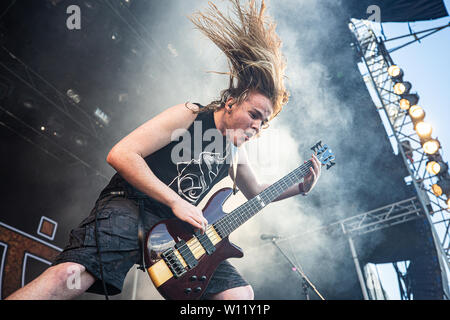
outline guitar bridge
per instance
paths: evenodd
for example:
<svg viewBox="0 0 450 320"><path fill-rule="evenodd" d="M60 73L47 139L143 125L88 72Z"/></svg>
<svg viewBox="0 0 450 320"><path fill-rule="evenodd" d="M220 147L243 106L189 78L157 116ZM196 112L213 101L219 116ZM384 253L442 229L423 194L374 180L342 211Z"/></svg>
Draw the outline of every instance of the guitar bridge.
<svg viewBox="0 0 450 320"><path fill-rule="evenodd" d="M168 266L171 271L172 271L174 278L178 278L182 276L183 274L187 272L186 270L175 254L173 248L169 248L161 254L161 256Z"/></svg>

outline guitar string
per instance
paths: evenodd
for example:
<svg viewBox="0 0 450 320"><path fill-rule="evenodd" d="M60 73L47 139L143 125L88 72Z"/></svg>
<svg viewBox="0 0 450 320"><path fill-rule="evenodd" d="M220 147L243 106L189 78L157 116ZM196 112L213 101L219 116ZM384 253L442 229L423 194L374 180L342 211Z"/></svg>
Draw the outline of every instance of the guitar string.
<svg viewBox="0 0 450 320"><path fill-rule="evenodd" d="M301 167L295 170L280 180L275 183L270 187L266 189L271 195L273 199L280 194L280 192L276 192L278 187L284 188L288 188L295 183L292 180L293 176L297 180L302 178L302 177L308 170L310 166L307 165L306 167ZM225 231L228 232L233 231L234 225L231 225L231 230L228 230L227 226L230 226L227 222L234 221L230 219L237 218L233 216L235 216L240 213L242 213L245 215L243 222L245 222L249 217L246 216L249 212L244 206L249 207L249 209L256 209L258 210L263 209L258 207L259 203L255 203L256 201L256 196L242 206L244 210L238 210L242 207L236 209L228 215L215 223L218 227L225 226ZM273 200L269 198L264 199L269 203ZM289 178L289 183L286 183L287 178ZM298 177L298 171L300 171L300 177ZM242 211L244 212L237 212ZM264 197L264 195L261 196Z"/></svg>
<svg viewBox="0 0 450 320"><path fill-rule="evenodd" d="M215 233L220 236L220 232L215 226L219 228L226 226L224 231L228 233L225 237L227 236L238 227L244 223L255 214L264 208L265 206L258 208L258 203L254 203L257 196L251 199L222 218L214 223L206 230L205 234L210 238L211 234L215 238ZM303 177L309 170L312 166L311 160L308 161L279 180L263 191L268 191L275 198L291 186L295 184L297 180L301 180ZM178 248L180 255L184 258L183 254L190 250L195 258L195 252L196 254L199 248L204 250L203 246L197 238L197 242L190 247L187 242ZM280 194L277 189L273 190L272 189L268 190L268 189L280 183L282 190ZM234 224L239 217L244 218L235 225ZM257 209L252 215L251 213L252 209ZM269 203L271 202L269 198L265 200ZM233 214L234 220L229 221L231 218ZM287 178L291 183L286 183ZM296 178L293 183L292 178ZM245 216L250 213L250 216ZM189 241L193 239L192 237Z"/></svg>
<svg viewBox="0 0 450 320"><path fill-rule="evenodd" d="M242 215L246 215L252 211L247 209L255 209L257 210L254 214L260 211L263 207L258 209L257 203L253 203L256 199L256 195L255 197L245 203L241 206L234 210L228 215L219 220L210 226L205 233L209 238L211 234L214 235L214 232L208 232L214 230L220 237L219 232L215 227L216 226L221 227L227 222L225 230L228 234L228 235L238 227L248 220L252 215L246 217L236 225L232 224L230 227L229 221L225 221L228 216L232 215L239 217L238 213L241 213ZM293 184L291 178L293 177L297 180L301 179L304 174L309 171L309 168L311 168L312 162L309 160L304 164L273 184L273 185L266 189L271 195L276 197L278 195L273 191L280 191L278 190L267 190L277 184L284 184L283 188L287 188L281 192L283 192ZM194 245L190 246L186 243L179 247L178 251L184 259L183 254L190 250L195 258L195 252L196 254L199 248L204 250L202 245L198 239ZM291 183L287 184L284 180L287 180L288 177ZM298 173L300 173L300 177L298 177ZM234 223L237 222L235 218ZM233 220L230 221L233 223ZM195 238L189 239L191 240Z"/></svg>
<svg viewBox="0 0 450 320"><path fill-rule="evenodd" d="M213 225L219 228L224 227L225 231L229 234L237 227L241 225L246 221L252 216L252 212L255 213L259 212L264 206L257 202L256 197L255 197L250 200L243 206L234 211ZM263 201L269 203L285 190L280 191L276 189L286 189L290 187L293 183L292 178L296 180L300 179L306 173L310 166L309 165L291 173L273 185L275 187L268 188L264 191L270 193L270 198L264 197L264 193L260 195ZM290 181L288 184L286 181L288 178Z"/></svg>

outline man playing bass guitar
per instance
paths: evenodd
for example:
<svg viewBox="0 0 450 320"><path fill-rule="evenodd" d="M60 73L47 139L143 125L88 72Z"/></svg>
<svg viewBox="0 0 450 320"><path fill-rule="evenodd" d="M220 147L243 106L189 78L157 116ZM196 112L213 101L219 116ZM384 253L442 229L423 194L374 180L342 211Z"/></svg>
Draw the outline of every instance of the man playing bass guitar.
<svg viewBox="0 0 450 320"><path fill-rule="evenodd" d="M248 200L263 191L269 185L259 183L246 159L242 149L235 178L230 166L233 147L239 147L259 134L264 127L277 115L288 101L289 94L284 85L285 60L281 52L281 41L275 32L275 25L265 13L264 1L259 5L253 0L244 5L238 0L229 0L235 14L234 18L225 15L210 2L210 11L197 13L189 17L195 26L220 48L229 61L229 87L222 91L219 98L205 106L188 102L173 106L143 124L117 143L108 154L107 161L117 172L103 191L90 215L71 231L69 243L50 268L37 278L11 295L7 299L72 299L86 291L108 295L121 293L126 274L133 265L143 263L141 236L159 221L175 217L204 232L208 223L197 205L214 185L229 174ZM217 267L202 297L206 299L253 299L253 289L227 260ZM303 182L287 189L277 200L308 192L314 187L321 172L319 160L313 154L311 161L313 165ZM81 280L79 288L68 288L67 281L70 276L69 270L80 270Z"/></svg>

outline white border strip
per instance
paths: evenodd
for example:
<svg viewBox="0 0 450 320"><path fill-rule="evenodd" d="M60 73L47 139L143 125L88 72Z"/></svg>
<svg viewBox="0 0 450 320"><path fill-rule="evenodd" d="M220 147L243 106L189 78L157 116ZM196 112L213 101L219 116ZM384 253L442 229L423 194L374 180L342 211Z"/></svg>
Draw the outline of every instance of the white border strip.
<svg viewBox="0 0 450 320"><path fill-rule="evenodd" d="M37 234L50 240L54 240L58 223L47 217L43 216L42 216L37 230ZM45 234L40 232L40 230L42 226L44 220L45 220L53 224L54 226L53 232L51 236L49 236Z"/></svg>
<svg viewBox="0 0 450 320"><path fill-rule="evenodd" d="M34 240L39 242L49 247L61 252L64 250L43 240L24 232L8 225L2 222L0 222L0 225L15 232Z"/></svg>
<svg viewBox="0 0 450 320"><path fill-rule="evenodd" d="M8 248L8 244L3 242L0 242L0 246L3 246L4 248L3 254L1 258L0 265L0 300L2 296L3 276L4 264L6 259L6 255Z"/></svg>
<svg viewBox="0 0 450 320"><path fill-rule="evenodd" d="M30 257L46 264L51 265L51 262L48 261L32 254L27 252L25 252L25 255L23 260L22 269L22 278L21 287L24 287L25 285L25 278L27 261L28 257Z"/></svg>

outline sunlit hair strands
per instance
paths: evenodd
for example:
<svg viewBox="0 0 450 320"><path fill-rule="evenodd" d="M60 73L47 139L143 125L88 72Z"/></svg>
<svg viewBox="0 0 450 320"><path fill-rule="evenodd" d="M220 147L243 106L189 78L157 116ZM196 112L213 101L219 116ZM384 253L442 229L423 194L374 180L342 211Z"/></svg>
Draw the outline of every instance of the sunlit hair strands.
<svg viewBox="0 0 450 320"><path fill-rule="evenodd" d="M276 25L269 16L264 15L266 6L264 1L262 0L258 10L256 0L248 0L246 5L242 5L240 0L226 0L232 3L231 9L233 17L225 16L211 1L207 10L195 13L189 18L198 29L217 45L220 50L227 56L230 72L214 72L220 74L226 74L230 76L229 87L221 92L220 99L212 102L206 106L206 110L217 110L224 107L228 98L233 97L236 104L246 100L249 92L256 90L270 99L273 104L273 114L271 119L275 117L289 100L289 94L284 85L284 71L286 67L286 62L281 50L282 42L275 31Z"/></svg>

